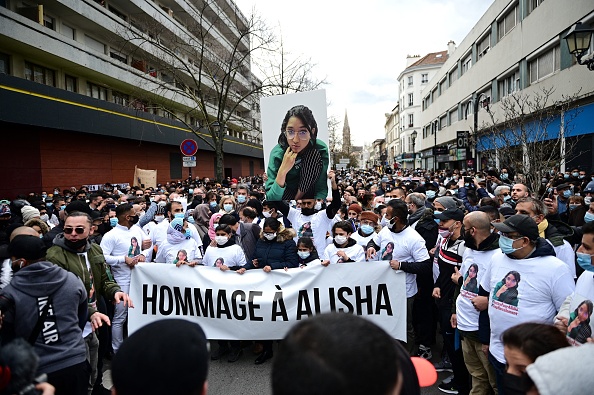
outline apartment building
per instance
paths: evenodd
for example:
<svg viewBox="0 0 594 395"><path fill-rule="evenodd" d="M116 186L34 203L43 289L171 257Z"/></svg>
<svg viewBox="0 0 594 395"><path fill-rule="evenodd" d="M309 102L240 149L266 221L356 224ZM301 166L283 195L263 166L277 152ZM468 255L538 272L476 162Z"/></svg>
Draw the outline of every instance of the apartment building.
<svg viewBox="0 0 594 395"><path fill-rule="evenodd" d="M563 37L576 22L581 21L587 26L593 27L594 17L594 4L588 0L573 0L569 2L558 0L495 0L489 8L438 71L422 90L422 109L419 120L422 132L419 137L422 142L422 166L431 169L459 169L473 167L497 166L497 152L479 140L478 145L465 148L463 138L458 142L458 137L473 132L475 119L478 126L492 123L486 107L500 119L502 115L502 99L509 95L520 93L530 97L544 89L552 90L550 103L575 95L573 108L552 124L547 138L555 138L564 131L567 139L578 139L582 155L574 155L570 152L564 153L568 166L578 166L591 170L594 165L592 159L594 126L591 121L594 116L594 74L585 67L578 64L570 53ZM565 119L571 119L571 130L562 130Z"/></svg>
<svg viewBox="0 0 594 395"><path fill-rule="evenodd" d="M213 142L205 127L216 119L221 102L231 115L225 127L225 176L241 176L263 173L263 168L258 97L242 100L260 82L251 72L249 35L245 34L249 22L231 0L196 1L189 0L0 0L0 100L3 104L0 119L5 146L10 152L1 159L1 166L9 176L4 183L10 190L0 190L2 196L36 190L109 182L131 182L135 167L157 170L158 182L188 177L189 169L183 167L179 145L185 138L194 138L200 147L193 176L214 177L216 165L214 151L203 139ZM236 75L225 102L219 101L217 79L232 51L239 58ZM22 159L22 152L27 152L27 160ZM202 104L191 98L203 98Z"/></svg>

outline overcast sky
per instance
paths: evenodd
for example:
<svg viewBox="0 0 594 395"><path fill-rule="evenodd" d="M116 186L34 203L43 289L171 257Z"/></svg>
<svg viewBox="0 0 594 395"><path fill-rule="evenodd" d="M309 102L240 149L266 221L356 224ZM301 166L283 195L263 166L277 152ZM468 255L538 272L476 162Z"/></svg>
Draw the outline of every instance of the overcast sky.
<svg viewBox="0 0 594 395"><path fill-rule="evenodd" d="M336 116L340 121L340 132L346 109L348 115L353 145L362 145L384 137L385 113L390 112L398 100L398 76L405 67L407 55L424 55L428 53L446 50L448 41L453 39L458 45L492 3L494 0L369 0L365 1L309 0L290 1L284 0L235 0L238 6L247 18L253 9L282 34L285 46L293 54L303 54L317 63L316 72L318 78L326 77L329 83L325 88L329 103L328 116Z"/></svg>

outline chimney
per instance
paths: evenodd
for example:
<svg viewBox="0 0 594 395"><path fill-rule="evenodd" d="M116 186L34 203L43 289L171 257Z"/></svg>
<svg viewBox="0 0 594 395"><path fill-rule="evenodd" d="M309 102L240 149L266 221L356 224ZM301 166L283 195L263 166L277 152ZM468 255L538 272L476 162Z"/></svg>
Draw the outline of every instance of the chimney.
<svg viewBox="0 0 594 395"><path fill-rule="evenodd" d="M454 41L452 40L450 40L447 45L447 51L448 57L452 55L456 49L456 45Z"/></svg>
<svg viewBox="0 0 594 395"><path fill-rule="evenodd" d="M419 60L422 57L419 55L407 55L406 63L406 67L408 67Z"/></svg>

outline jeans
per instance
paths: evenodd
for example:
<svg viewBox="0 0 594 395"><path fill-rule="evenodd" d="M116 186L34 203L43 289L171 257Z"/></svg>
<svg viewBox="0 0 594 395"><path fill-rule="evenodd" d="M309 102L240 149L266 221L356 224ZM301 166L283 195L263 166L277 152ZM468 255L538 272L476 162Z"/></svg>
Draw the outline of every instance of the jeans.
<svg viewBox="0 0 594 395"><path fill-rule="evenodd" d="M86 353L87 361L90 365L90 375L88 391L88 395L91 395L95 382L97 378L98 370L98 358L99 342L95 332L91 332L85 339Z"/></svg>
<svg viewBox="0 0 594 395"><path fill-rule="evenodd" d="M115 307L114 316L112 322L112 346L114 354L117 352L123 341L124 333L124 326L127 318L128 308L121 300L120 303L116 304ZM128 285L120 285L122 292L128 294L130 286Z"/></svg>

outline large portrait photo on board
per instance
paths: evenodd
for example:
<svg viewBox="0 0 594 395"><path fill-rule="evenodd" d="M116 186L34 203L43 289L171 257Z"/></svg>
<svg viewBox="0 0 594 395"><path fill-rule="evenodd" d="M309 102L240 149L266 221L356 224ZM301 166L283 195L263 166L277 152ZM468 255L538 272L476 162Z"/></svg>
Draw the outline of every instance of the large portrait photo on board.
<svg viewBox="0 0 594 395"><path fill-rule="evenodd" d="M266 199L271 201L326 198L328 194L328 184L327 175L329 164L328 138L325 91L316 91L268 97L261 99L263 137L267 179L265 187L266 191Z"/></svg>

